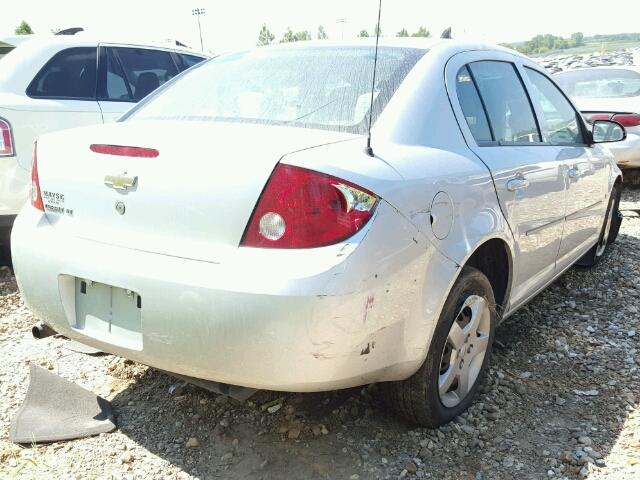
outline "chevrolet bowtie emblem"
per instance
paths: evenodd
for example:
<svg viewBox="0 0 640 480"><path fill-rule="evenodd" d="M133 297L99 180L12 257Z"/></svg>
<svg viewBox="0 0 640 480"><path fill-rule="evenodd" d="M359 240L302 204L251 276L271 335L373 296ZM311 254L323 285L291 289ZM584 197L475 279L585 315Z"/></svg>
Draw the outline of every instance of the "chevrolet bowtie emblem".
<svg viewBox="0 0 640 480"><path fill-rule="evenodd" d="M134 188L136 186L138 177L136 176L130 177L126 176L126 171L125 174L112 176L108 175L104 179L104 184L117 190L126 190L130 188Z"/></svg>

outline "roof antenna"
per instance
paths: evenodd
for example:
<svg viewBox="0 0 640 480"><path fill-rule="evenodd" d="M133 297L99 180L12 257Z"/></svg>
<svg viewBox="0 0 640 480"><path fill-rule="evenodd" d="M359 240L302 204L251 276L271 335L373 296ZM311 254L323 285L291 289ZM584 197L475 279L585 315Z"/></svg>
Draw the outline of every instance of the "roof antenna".
<svg viewBox="0 0 640 480"><path fill-rule="evenodd" d="M380 28L381 10L382 0L379 0L379 8L377 25L376 30L376 40L374 60L373 74L371 96L371 102L370 106L368 128L367 145L365 149L365 153L370 157L374 157L374 153L371 144L371 134L372 118L374 102L374 96L376 76L377 63L378 55L378 48L380 33Z"/></svg>

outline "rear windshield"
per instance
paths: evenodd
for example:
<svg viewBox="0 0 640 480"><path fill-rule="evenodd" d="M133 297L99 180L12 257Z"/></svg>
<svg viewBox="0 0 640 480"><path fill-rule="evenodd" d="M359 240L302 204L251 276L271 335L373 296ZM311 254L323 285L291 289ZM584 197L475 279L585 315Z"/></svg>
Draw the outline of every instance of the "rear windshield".
<svg viewBox="0 0 640 480"><path fill-rule="evenodd" d="M631 70L621 69L594 69L590 70L571 71L560 73L553 76L566 93L573 97L607 98L640 96L640 73Z"/></svg>
<svg viewBox="0 0 640 480"><path fill-rule="evenodd" d="M167 89L163 89L135 109L129 117L133 120L212 120L278 124L361 133L366 132L371 99L371 89L375 47L296 47L287 49L269 48L218 57L190 70L188 74L182 76ZM374 98L374 119L382 111L401 82L426 51L419 49L381 47L379 51Z"/></svg>

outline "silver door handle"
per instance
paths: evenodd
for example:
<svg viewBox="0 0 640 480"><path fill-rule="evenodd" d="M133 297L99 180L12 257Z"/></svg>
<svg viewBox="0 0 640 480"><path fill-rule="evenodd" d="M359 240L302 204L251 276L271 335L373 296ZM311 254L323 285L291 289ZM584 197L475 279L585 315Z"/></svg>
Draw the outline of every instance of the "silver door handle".
<svg viewBox="0 0 640 480"><path fill-rule="evenodd" d="M507 190L512 192L518 190L523 189L528 187L530 183L524 176L520 175L508 180L506 184Z"/></svg>
<svg viewBox="0 0 640 480"><path fill-rule="evenodd" d="M574 179L576 179L580 177L581 175L579 170L577 167L573 167L569 169L567 173L568 173L569 178Z"/></svg>

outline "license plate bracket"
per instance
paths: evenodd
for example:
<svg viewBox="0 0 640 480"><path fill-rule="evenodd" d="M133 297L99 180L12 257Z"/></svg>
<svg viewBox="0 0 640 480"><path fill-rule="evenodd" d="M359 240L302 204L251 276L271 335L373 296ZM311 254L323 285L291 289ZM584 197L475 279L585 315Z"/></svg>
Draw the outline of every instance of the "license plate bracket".
<svg viewBox="0 0 640 480"><path fill-rule="evenodd" d="M142 350L142 332L141 323L142 299L140 295L134 291L80 278L75 278L75 310L76 316L74 329L83 334L101 341L109 343L129 349Z"/></svg>

